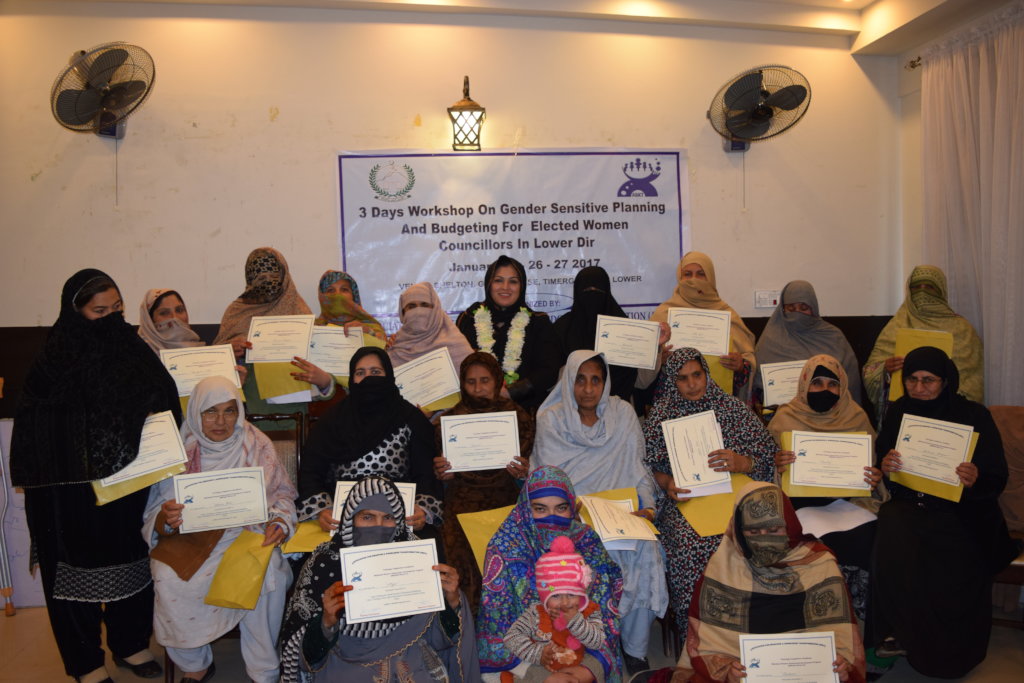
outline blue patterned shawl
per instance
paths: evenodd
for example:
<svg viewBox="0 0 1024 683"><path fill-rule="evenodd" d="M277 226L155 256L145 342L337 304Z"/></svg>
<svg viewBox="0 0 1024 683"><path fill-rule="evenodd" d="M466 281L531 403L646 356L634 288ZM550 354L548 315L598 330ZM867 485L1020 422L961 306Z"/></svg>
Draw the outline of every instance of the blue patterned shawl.
<svg viewBox="0 0 1024 683"><path fill-rule="evenodd" d="M535 525L530 506L530 493L539 489L557 489L575 510L576 498L570 479L562 470L552 466L543 466L530 473L520 493L518 503L489 542L485 556L481 604L477 621L478 648L482 673L508 670L519 664L520 660L508 651L503 642L504 636L515 620L530 606L539 602L535 584L535 564L541 555L549 550L551 540L560 533L568 536L594 573L594 580L589 589L589 599L599 605L604 619L607 636L604 646L598 651L587 650L603 664L607 683L621 683L622 667L619 651L619 620L618 605L622 592L622 575L620 569L609 556L597 535L590 527L574 519L567 530L556 532ZM549 490L546 495L556 495Z"/></svg>

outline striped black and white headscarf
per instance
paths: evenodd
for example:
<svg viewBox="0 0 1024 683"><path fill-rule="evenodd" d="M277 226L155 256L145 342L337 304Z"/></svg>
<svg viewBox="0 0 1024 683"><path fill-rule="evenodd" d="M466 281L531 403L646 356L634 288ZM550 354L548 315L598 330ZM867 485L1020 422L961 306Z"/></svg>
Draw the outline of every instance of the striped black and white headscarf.
<svg viewBox="0 0 1024 683"><path fill-rule="evenodd" d="M307 626L318 626L322 615L322 594L333 584L341 579L339 548L353 547L354 523L355 515L363 502L372 496L382 495L389 504L396 523L393 541L413 540L414 536L405 521L405 509L399 491L391 480L378 476L369 476L357 482L350 491L343 506L338 531L331 540L320 545L305 562L299 574L294 591L286 610L279 645L281 652L282 682L289 683L311 680L299 665L303 640ZM343 635L360 638L380 638L388 635L409 617L402 617L356 624L348 624L342 611L339 627Z"/></svg>

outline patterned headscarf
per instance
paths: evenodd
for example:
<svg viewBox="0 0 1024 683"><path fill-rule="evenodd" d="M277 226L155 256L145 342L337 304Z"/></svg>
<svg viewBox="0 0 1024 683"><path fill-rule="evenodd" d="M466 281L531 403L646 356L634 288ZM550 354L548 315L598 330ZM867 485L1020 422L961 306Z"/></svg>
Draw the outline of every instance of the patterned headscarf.
<svg viewBox="0 0 1024 683"><path fill-rule="evenodd" d="M619 620L618 605L622 592L621 571L608 554L595 532L573 517L568 527L559 531L541 528L535 523L530 505L531 495L556 495L565 499L575 511L576 499L571 482L565 473L556 467L544 466L531 472L520 494L518 503L491 539L485 556L481 605L477 622L478 648L482 672L506 671L520 662L504 645L504 636L513 623L523 612L539 602L535 581L535 566L538 559L550 549L551 542L556 535L567 536L593 572L595 578L589 589L589 599L600 607L606 631L606 641L601 650L589 652L602 662L608 683L620 683L622 668L619 653Z"/></svg>
<svg viewBox="0 0 1024 683"><path fill-rule="evenodd" d="M283 255L268 246L254 249L248 256L245 267L246 290L225 309L214 345L228 343L234 338L247 336L251 319L256 316L266 316L310 314L311 310L296 290Z"/></svg>
<svg viewBox="0 0 1024 683"><path fill-rule="evenodd" d="M774 472L773 457L777 447L763 424L749 408L738 399L725 394L710 376L706 362L700 352L692 348L674 350L664 365L659 380L659 394L643 426L643 430L647 447L647 463L657 471L672 474L668 465L667 448L661 422L710 410L714 411L716 420L721 427L724 448L754 458L754 470L750 475L753 479L771 481ZM675 378L680 368L691 360L699 361L707 378L707 387L704 395L698 400L689 400L682 397L675 384Z"/></svg>

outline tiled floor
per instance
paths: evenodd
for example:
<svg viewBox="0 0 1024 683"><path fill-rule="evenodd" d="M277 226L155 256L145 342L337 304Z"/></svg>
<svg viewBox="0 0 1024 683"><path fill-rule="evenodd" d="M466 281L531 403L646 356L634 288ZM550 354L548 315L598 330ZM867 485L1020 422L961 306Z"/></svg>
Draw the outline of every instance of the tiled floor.
<svg viewBox="0 0 1024 683"><path fill-rule="evenodd" d="M58 682L71 680L66 677L52 637L45 610L41 608L23 608L13 617L0 617L0 682ZM966 678L960 680L976 683L1004 683L1024 680L1024 630L1005 628L994 628L988 658ZM218 683L244 683L248 680L245 675L237 640L221 640L213 647L218 670L214 680ZM935 680L916 674L902 659L894 669L883 677L884 683L908 683ZM656 625L652 635L649 660L653 666L669 666L673 661L661 652L661 632ZM113 679L119 683L146 680L135 677L129 670L116 668L108 658L108 666ZM159 646L153 647L162 661L163 654Z"/></svg>

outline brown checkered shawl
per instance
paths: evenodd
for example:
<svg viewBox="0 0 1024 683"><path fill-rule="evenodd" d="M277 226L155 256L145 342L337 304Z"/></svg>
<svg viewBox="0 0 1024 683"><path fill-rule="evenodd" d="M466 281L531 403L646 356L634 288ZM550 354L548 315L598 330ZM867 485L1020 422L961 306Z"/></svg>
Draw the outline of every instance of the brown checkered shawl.
<svg viewBox="0 0 1024 683"><path fill-rule="evenodd" d="M731 662L739 660L739 634L831 631L835 633L837 654L852 664L849 683L862 683L865 679L864 651L846 586L833 554L826 546L810 536L805 536L788 497L772 484L753 482L739 491L733 517L718 549L709 561L703 577L697 584L690 606L688 636L674 681L726 681ZM781 499L791 550L780 563L764 568L753 566L745 556L743 539L736 529L736 513L747 496L765 488L773 489Z"/></svg>

